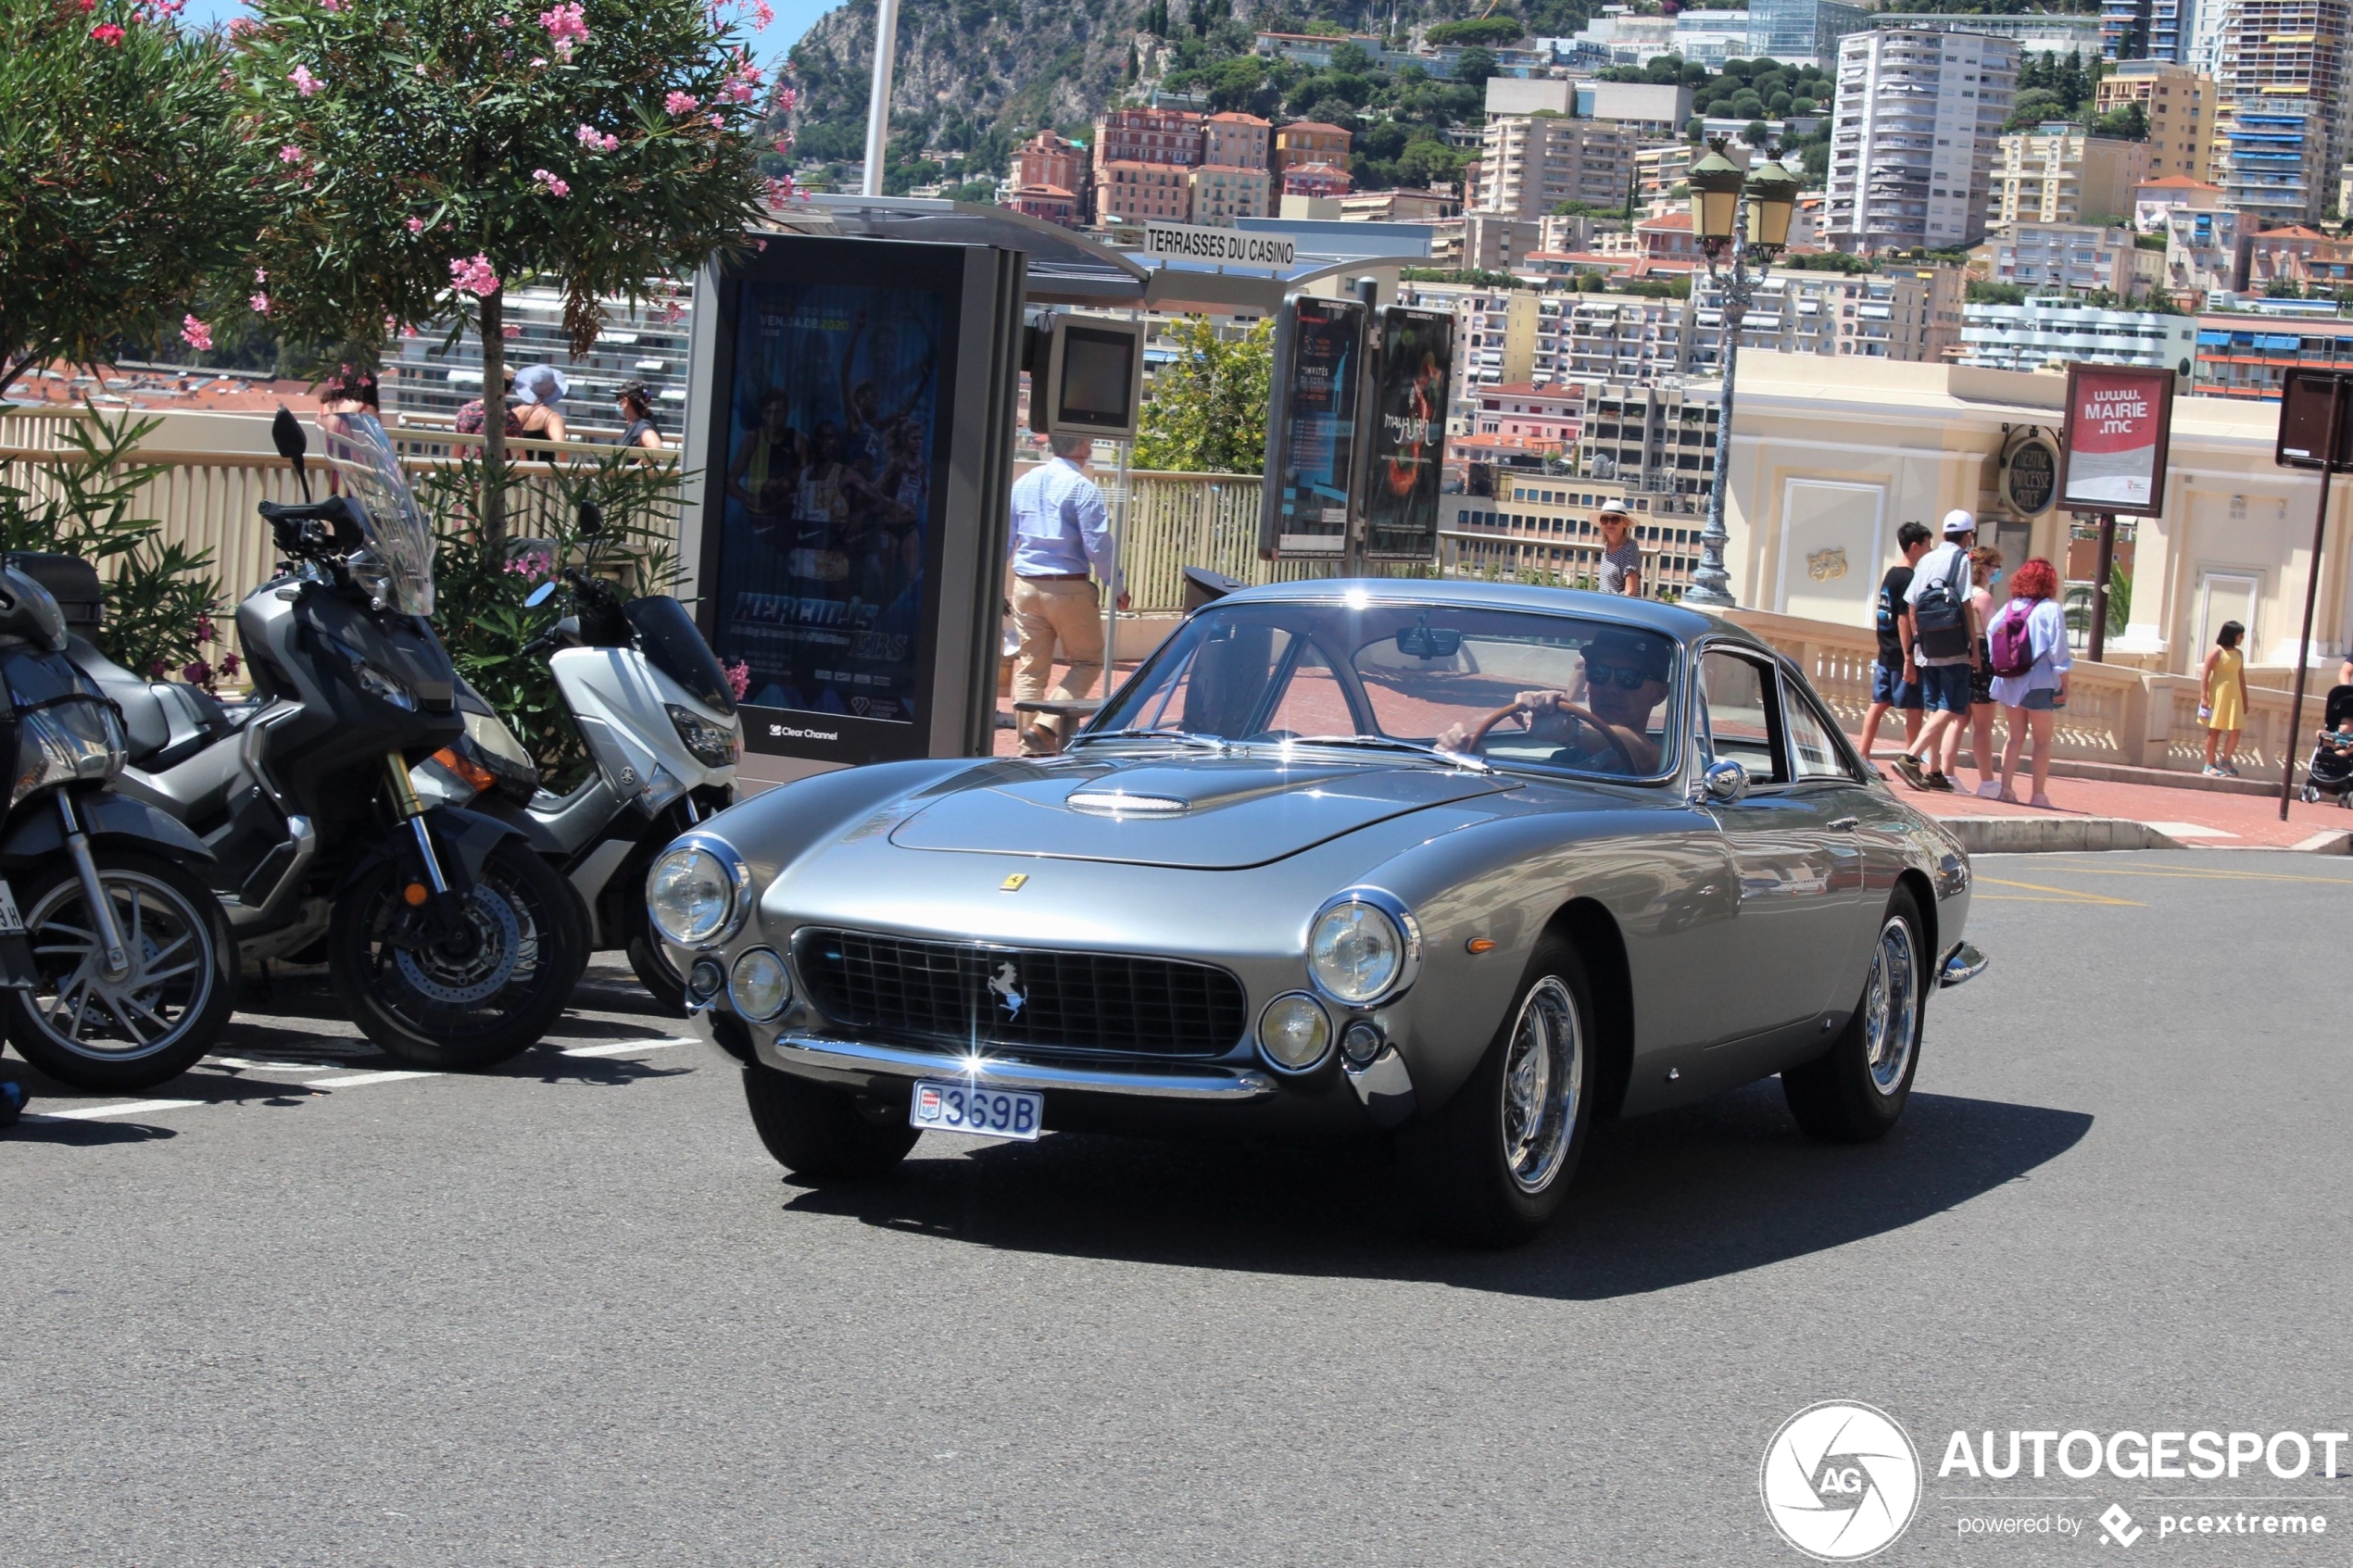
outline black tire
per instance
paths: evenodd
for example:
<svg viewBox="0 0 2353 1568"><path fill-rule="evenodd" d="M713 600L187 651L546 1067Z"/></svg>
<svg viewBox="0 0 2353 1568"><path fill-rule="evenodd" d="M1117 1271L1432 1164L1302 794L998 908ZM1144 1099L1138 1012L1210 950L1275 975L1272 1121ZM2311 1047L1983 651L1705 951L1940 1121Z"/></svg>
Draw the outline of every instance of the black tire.
<svg viewBox="0 0 2353 1568"><path fill-rule="evenodd" d="M1899 888L1892 897L1875 942L1863 992L1849 1024L1822 1057L1781 1073L1785 1098L1793 1116L1808 1137L1826 1142L1860 1143L1881 1138L1901 1119L1917 1070L1927 996L1933 981L1934 964L1925 941L1922 922L1912 894Z"/></svg>
<svg viewBox="0 0 2353 1568"><path fill-rule="evenodd" d="M798 1177L810 1180L869 1178L887 1173L902 1160L920 1136L917 1127L895 1123L875 1123L862 1115L844 1091L795 1077L753 1062L743 1071L746 1098L755 1129L773 1158Z"/></svg>
<svg viewBox="0 0 2353 1568"><path fill-rule="evenodd" d="M92 960L91 922L77 875L65 856L14 888L42 978L39 990L5 992L7 1039L29 1062L60 1081L94 1094L145 1091L181 1074L212 1048L235 1003L237 959L234 943L218 897L202 880L175 861L110 845L92 848L99 877L112 899L133 968L124 983L110 985ZM139 1038L142 1014L164 1026L148 1038ZM56 1017L69 997L80 1001L72 1019ZM130 1018L107 1007L108 997L120 999Z"/></svg>
<svg viewBox="0 0 2353 1568"><path fill-rule="evenodd" d="M1548 935L1535 947L1511 1009L1467 1083L1428 1120L1407 1128L1399 1139L1400 1170L1428 1229L1449 1242L1484 1248L1515 1247L1533 1237L1561 1207L1587 1143L1597 1078L1590 985L1579 955L1565 938ZM1526 1113L1532 1096L1543 1119L1531 1127Z"/></svg>
<svg viewBox="0 0 2353 1568"><path fill-rule="evenodd" d="M634 973L664 1011L674 1016L685 1016L686 1012L684 980L672 966L659 941L653 936L642 895L629 899L624 950Z"/></svg>
<svg viewBox="0 0 2353 1568"><path fill-rule="evenodd" d="M385 855L366 861L338 891L328 936L328 960L334 985L367 1036L389 1055L409 1065L437 1071L481 1071L506 1060L535 1044L561 1013L587 960L587 935L576 897L564 879L520 840L510 837L496 845L486 857L468 909L481 939L479 949L462 961L447 960L408 935L409 909L401 896L412 874L406 855Z"/></svg>

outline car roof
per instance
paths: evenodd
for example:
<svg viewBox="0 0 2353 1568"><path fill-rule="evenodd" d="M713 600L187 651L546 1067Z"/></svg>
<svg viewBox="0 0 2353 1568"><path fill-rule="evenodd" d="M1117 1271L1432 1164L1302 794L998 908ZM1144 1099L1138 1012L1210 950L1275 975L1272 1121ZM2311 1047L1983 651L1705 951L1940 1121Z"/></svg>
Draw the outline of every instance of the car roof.
<svg viewBox="0 0 2353 1568"><path fill-rule="evenodd" d="M1584 590L1455 579L1328 578L1268 584L1240 589L1212 603L1329 602L1357 589L1378 601L1571 615L1651 630L1688 643L1711 634L1725 634L1758 647L1767 646L1754 633L1731 621L1681 605Z"/></svg>

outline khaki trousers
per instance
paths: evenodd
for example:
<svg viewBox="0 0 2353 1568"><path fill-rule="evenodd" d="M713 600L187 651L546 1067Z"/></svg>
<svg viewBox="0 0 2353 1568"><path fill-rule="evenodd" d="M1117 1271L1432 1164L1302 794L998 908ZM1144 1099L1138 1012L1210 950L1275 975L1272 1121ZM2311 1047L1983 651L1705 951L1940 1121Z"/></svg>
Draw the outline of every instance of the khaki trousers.
<svg viewBox="0 0 2353 1568"><path fill-rule="evenodd" d="M1088 696L1103 666L1103 618L1096 586L1090 580L1015 578L1012 602L1019 646L1013 678L1013 700L1077 700ZM1069 669L1063 682L1050 693L1047 689L1058 645ZM1043 717L1035 722L1060 735L1060 728L1054 718ZM1034 750L1024 729L1022 750Z"/></svg>

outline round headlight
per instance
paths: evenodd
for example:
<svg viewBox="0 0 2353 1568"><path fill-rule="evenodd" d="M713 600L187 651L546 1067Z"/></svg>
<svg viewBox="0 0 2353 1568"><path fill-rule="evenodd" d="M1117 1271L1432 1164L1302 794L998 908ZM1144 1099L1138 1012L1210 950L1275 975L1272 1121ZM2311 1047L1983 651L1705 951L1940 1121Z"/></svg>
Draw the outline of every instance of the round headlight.
<svg viewBox="0 0 2353 1568"><path fill-rule="evenodd" d="M1396 920L1373 905L1353 899L1333 905L1317 919L1309 937L1310 966L1318 984L1332 997L1349 1003L1367 1003L1387 992L1402 973L1406 959L1406 939Z"/></svg>
<svg viewBox="0 0 2353 1568"><path fill-rule="evenodd" d="M1287 1072L1303 1072L1320 1063L1329 1048L1333 1029L1324 1007L1315 998L1301 992L1276 997L1262 1013L1258 1032L1261 1047L1271 1063Z"/></svg>
<svg viewBox="0 0 2353 1568"><path fill-rule="evenodd" d="M648 913L662 936L675 945L691 947L711 939L725 931L735 911L736 883L727 867L709 848L689 844L668 850L657 859L648 878Z"/></svg>
<svg viewBox="0 0 2353 1568"><path fill-rule="evenodd" d="M782 1012L792 996L786 966L778 955L766 947L754 947L746 951L735 961L729 985L730 997L736 1010L748 1019L763 1022Z"/></svg>

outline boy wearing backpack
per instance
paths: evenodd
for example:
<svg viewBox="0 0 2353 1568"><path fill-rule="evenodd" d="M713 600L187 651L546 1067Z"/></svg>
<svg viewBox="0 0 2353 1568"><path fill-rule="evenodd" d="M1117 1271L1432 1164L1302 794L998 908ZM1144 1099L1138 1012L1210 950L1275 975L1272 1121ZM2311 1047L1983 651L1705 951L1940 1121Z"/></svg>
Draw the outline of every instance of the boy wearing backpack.
<svg viewBox="0 0 2353 1568"><path fill-rule="evenodd" d="M1927 718L1915 748L1895 759L1894 766L1912 788L1952 793L1951 777L1971 703L1970 678L1981 632L1971 596L1970 548L1974 541L1975 521L1970 510L1956 508L1943 518L1943 543L1920 558L1906 594L1911 644Z"/></svg>

